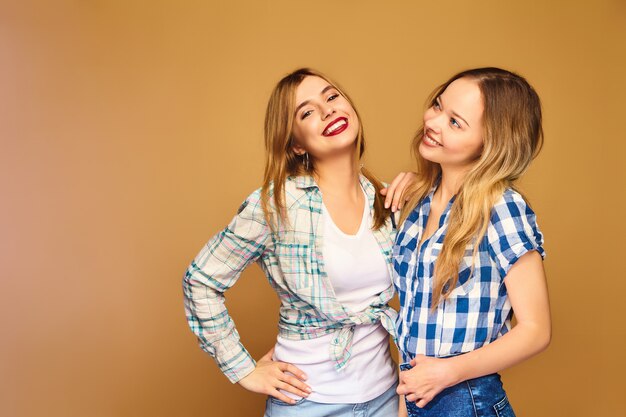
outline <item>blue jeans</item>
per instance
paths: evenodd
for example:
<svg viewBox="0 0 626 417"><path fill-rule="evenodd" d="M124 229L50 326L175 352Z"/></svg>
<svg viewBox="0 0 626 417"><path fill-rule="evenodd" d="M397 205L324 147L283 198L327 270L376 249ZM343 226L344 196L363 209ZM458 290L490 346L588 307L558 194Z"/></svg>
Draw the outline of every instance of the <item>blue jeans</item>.
<svg viewBox="0 0 626 417"><path fill-rule="evenodd" d="M330 416L335 417L397 417L398 413L398 396L396 393L397 384L394 384L391 388L376 398L372 400L362 403L332 404L320 403L309 401L304 398L298 401L294 405L288 404L273 397L267 399L264 417L326 417Z"/></svg>
<svg viewBox="0 0 626 417"><path fill-rule="evenodd" d="M441 392L423 408L416 407L415 403L406 401L408 417L515 417L515 414L509 402L498 374L492 374L478 378L465 381L445 389ZM400 365L401 370L411 369L410 365L405 363Z"/></svg>

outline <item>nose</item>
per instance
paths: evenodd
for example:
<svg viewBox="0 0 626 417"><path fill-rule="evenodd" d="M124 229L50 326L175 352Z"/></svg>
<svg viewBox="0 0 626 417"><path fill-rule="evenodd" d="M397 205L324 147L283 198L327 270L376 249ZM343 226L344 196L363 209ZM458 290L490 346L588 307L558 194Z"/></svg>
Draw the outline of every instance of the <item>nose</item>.
<svg viewBox="0 0 626 417"><path fill-rule="evenodd" d="M324 120L331 116L335 111L333 107L328 105L323 108L322 109L322 114L323 120Z"/></svg>
<svg viewBox="0 0 626 417"><path fill-rule="evenodd" d="M433 111L434 110L430 109L425 112L424 117L424 125L426 129L431 130L437 133L440 133L442 124L444 114L441 112L438 113Z"/></svg>

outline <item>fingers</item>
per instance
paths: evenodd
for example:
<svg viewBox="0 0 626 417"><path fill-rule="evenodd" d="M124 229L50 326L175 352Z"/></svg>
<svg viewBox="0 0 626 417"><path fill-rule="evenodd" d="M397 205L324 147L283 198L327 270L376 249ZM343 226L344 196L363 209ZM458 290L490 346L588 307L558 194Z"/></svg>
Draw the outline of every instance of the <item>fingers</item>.
<svg viewBox="0 0 626 417"><path fill-rule="evenodd" d="M418 395L414 394L410 394L405 397L407 401L415 403L416 406L420 408L424 408L432 399L433 398L426 398L428 397L420 398Z"/></svg>
<svg viewBox="0 0 626 417"><path fill-rule="evenodd" d="M306 397L312 392L311 388L297 379L293 377L287 377L284 381L280 382L276 385L276 388L281 390L286 391L301 397Z"/></svg>
<svg viewBox="0 0 626 417"><path fill-rule="evenodd" d="M277 387L279 388L303 397L308 396L312 391L311 387L302 381L307 379L306 374L294 365L289 363L279 362L278 364L281 372L278 378L282 383Z"/></svg>
<svg viewBox="0 0 626 417"><path fill-rule="evenodd" d="M307 379L307 375L293 364L280 362L279 365L279 369L280 369L284 372L288 372L296 376L302 380L306 380Z"/></svg>
<svg viewBox="0 0 626 417"><path fill-rule="evenodd" d="M385 195L386 196L385 201L385 208L392 207L392 211L395 211L394 207L392 204L395 198L396 189L406 175L406 174L402 172L397 175L387 189Z"/></svg>
<svg viewBox="0 0 626 417"><path fill-rule="evenodd" d="M296 400L287 396L281 392L277 390L268 394L286 403L291 404L295 404Z"/></svg>
<svg viewBox="0 0 626 417"><path fill-rule="evenodd" d="M413 368L414 367L419 363L425 358L426 358L424 355L418 354L412 359L411 358L410 364Z"/></svg>
<svg viewBox="0 0 626 417"><path fill-rule="evenodd" d="M421 399L415 394L407 394L405 397L407 401L416 403Z"/></svg>
<svg viewBox="0 0 626 417"><path fill-rule="evenodd" d="M396 189L394 191L392 206L392 211L396 212L395 211L402 208L403 205L406 200L403 196L405 194L404 192L408 185L412 182L412 178L408 175L405 174L402 179L397 185Z"/></svg>
<svg viewBox="0 0 626 417"><path fill-rule="evenodd" d="M312 388L307 384L296 378L288 375L285 375L285 377L284 382L290 385L299 391L298 395L305 396L311 393L312 392Z"/></svg>
<svg viewBox="0 0 626 417"><path fill-rule="evenodd" d="M301 380L306 378L306 374L294 365L282 362L272 360L273 350L270 350L262 359L258 361L254 371L239 381L238 382L242 387L250 391L270 395L280 400L290 404L295 404L294 400L285 395L285 393L291 393L301 397L307 397L312 392L311 388Z"/></svg>
<svg viewBox="0 0 626 417"><path fill-rule="evenodd" d="M430 402L431 398L423 398L415 402L416 406L420 408L423 408Z"/></svg>
<svg viewBox="0 0 626 417"><path fill-rule="evenodd" d="M428 404L434 397L431 392L420 393L412 392L408 392L404 395L407 401L415 403L418 407L422 408Z"/></svg>
<svg viewBox="0 0 626 417"><path fill-rule="evenodd" d="M297 377L292 376L284 372L283 372L281 377L279 379L283 382L287 384L298 392L285 388L281 388L298 395L302 396L306 396L312 392L312 388L301 380L302 379L306 379L306 375L302 371L298 370L295 366L291 365L294 369L294 371L288 370L291 374L300 375L304 376L300 379Z"/></svg>
<svg viewBox="0 0 626 417"><path fill-rule="evenodd" d="M411 374L407 371L401 371L399 374L399 384L397 390L399 394L404 394L409 391L408 390L408 386L411 382ZM399 392L401 391L407 391L405 392Z"/></svg>
<svg viewBox="0 0 626 417"><path fill-rule="evenodd" d="M391 207L391 211L395 212L403 207L404 204L409 200L409 196L404 191L417 179L417 174L413 172L401 172L396 176L392 182L387 188L380 191L386 198L384 204L386 209Z"/></svg>
<svg viewBox="0 0 626 417"><path fill-rule="evenodd" d="M422 398L421 400L415 402L415 405L419 407L419 408L423 408L431 401L428 401Z"/></svg>

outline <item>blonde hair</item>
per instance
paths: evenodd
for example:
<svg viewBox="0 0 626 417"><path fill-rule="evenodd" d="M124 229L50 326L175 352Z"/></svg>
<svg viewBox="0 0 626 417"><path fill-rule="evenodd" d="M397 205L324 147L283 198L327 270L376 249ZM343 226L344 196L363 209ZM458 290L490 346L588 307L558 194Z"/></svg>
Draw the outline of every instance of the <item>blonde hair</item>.
<svg viewBox="0 0 626 417"><path fill-rule="evenodd" d="M261 202L266 220L274 232L278 231L279 224L288 224L285 203L284 189L287 176L312 175L315 171L315 165L313 159L304 161L304 157L296 154L293 149L294 143L293 131L295 115L295 97L297 88L306 77L313 76L323 79L336 89L351 104L360 122L360 117L352 101L344 91L334 82L320 72L307 68L301 68L289 74L279 81L272 92L266 110L264 131L266 152L266 159L263 184L261 192ZM373 229L377 230L384 225L389 215L389 210L384 208L384 201L379 192L383 187L380 181L365 169L361 167L361 173L374 185L376 192L373 221ZM358 169L358 163L365 150L365 144L362 123L359 123L355 149L355 169Z"/></svg>
<svg viewBox="0 0 626 417"><path fill-rule="evenodd" d="M480 68L461 72L436 89L430 97L430 105L457 79L464 78L476 81L481 91L484 108L482 119L483 125L483 146L482 153L465 176L451 208L448 227L435 267L431 310L435 309L440 302L446 299L457 284L460 263L468 244L473 246L474 255L487 230L493 207L506 188L513 188L515 182L526 170L543 145L542 117L540 99L535 91L524 78L514 73L497 68ZM406 191L411 197L403 210L400 222L404 222L410 213L430 192L441 174L440 166L423 158L419 153L418 148L423 138L424 130L422 126L415 136L412 145L417 162L418 180Z"/></svg>

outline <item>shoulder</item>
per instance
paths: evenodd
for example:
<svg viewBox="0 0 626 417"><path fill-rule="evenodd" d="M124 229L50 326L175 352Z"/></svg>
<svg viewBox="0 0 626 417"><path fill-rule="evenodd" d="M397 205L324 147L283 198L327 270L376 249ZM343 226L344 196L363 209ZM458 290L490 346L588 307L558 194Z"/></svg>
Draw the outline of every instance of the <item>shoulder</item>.
<svg viewBox="0 0 626 417"><path fill-rule="evenodd" d="M535 214L523 196L517 191L509 188L505 190L493 208L486 238L491 255L498 266L501 276L506 276L510 268L522 255L531 250L536 250L542 257L546 256L543 247L543 235L537 223Z"/></svg>
<svg viewBox="0 0 626 417"><path fill-rule="evenodd" d="M306 194L305 190L301 187L302 181L302 177L289 177L281 184L283 185L282 190L288 207L290 202L294 201ZM266 191L261 186L248 195L243 204L258 204L260 205L263 198L263 194L266 194L270 206L274 206L272 199L275 193L276 187L274 181L270 181Z"/></svg>
<svg viewBox="0 0 626 417"><path fill-rule="evenodd" d="M511 188L506 188L494 205L491 216L491 222L496 223L508 219L523 218L534 217L535 213L521 193Z"/></svg>
<svg viewBox="0 0 626 417"><path fill-rule="evenodd" d="M277 187L277 183L271 181L267 187L262 187L251 193L241 206L240 212L248 206L256 207L263 212L263 202L265 202L266 208L272 216L276 214L276 205L275 196L277 191L286 211L286 216L291 217L295 209L295 212L310 200L307 196L318 188L312 177L298 176L289 176L281 183L282 187Z"/></svg>
<svg viewBox="0 0 626 417"><path fill-rule="evenodd" d="M304 199L308 194L313 192L318 189L316 182L311 176L289 176L284 183L284 190L285 206L288 210L298 205L298 203Z"/></svg>
<svg viewBox="0 0 626 417"><path fill-rule="evenodd" d="M376 198L377 194L377 191L375 186L365 175L361 174L359 177L360 184L365 193L368 197L368 199L372 200ZM383 187L389 186L385 183L381 183Z"/></svg>
<svg viewBox="0 0 626 417"><path fill-rule="evenodd" d="M240 215L245 212L252 214L252 213L256 213L260 210L262 210L262 202L261 204L262 198L262 188L258 188L248 195L241 205L239 207L237 211L237 215Z"/></svg>
<svg viewBox="0 0 626 417"><path fill-rule="evenodd" d="M238 236L239 238L243 238L250 242L254 242L258 243L263 242L269 237L269 229L265 217L262 202L262 189L258 188L249 194L241 204L237 210L236 214L223 232Z"/></svg>
<svg viewBox="0 0 626 417"><path fill-rule="evenodd" d="M537 246L541 245L544 239L537 223L536 215L526 200L518 191L508 188L503 193L492 209L488 233L491 241L498 241L501 245L505 236L507 240L514 240L518 239L534 241Z"/></svg>

